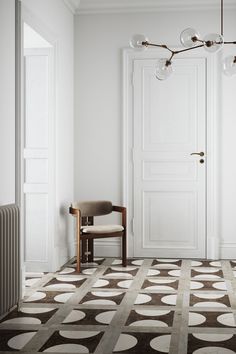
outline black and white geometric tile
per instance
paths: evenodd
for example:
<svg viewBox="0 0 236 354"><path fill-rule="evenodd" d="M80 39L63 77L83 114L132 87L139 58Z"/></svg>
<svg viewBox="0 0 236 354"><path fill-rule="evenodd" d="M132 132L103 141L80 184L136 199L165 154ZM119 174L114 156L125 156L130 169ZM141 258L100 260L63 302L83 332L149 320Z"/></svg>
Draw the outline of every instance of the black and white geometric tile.
<svg viewBox="0 0 236 354"><path fill-rule="evenodd" d="M18 351L22 349L37 333L37 331L33 331L15 330L6 330L4 329L0 331L0 345L1 351Z"/></svg>
<svg viewBox="0 0 236 354"><path fill-rule="evenodd" d="M125 353L135 354L140 353L157 353L155 354L168 353L170 346L171 334L170 333L166 334L160 333L150 333L134 332L130 333L125 332L120 334L119 338L113 350L113 354L114 353L120 354Z"/></svg>
<svg viewBox="0 0 236 354"><path fill-rule="evenodd" d="M71 324L76 325L109 325L115 314L116 314L116 310L110 309L112 310L102 309L92 309L76 308L71 311L62 322L62 324L66 324L71 325Z"/></svg>
<svg viewBox="0 0 236 354"><path fill-rule="evenodd" d="M103 335L103 332L97 331L85 331L77 330L73 331L63 330L55 331L45 344L40 348L40 352L48 352L81 353L93 353L95 350L99 342Z"/></svg>
<svg viewBox="0 0 236 354"><path fill-rule="evenodd" d="M165 353L176 354L236 354L236 261L215 260L145 259L136 258L128 260L128 265L124 268L120 259L108 258L96 258L93 263L83 264L81 273L77 274L75 258L69 262L56 273L28 273L25 281L26 295L19 310L15 309L0 319L0 353L13 353L18 352L30 353L51 352L55 353L128 354L161 354Z"/></svg>

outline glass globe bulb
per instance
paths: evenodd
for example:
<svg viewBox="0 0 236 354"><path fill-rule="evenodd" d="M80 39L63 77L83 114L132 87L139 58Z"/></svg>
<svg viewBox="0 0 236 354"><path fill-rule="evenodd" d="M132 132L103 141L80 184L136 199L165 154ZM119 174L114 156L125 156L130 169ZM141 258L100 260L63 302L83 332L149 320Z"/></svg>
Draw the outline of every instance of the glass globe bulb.
<svg viewBox="0 0 236 354"><path fill-rule="evenodd" d="M236 74L236 56L231 55L231 56L226 57L223 62L223 71L226 76L231 76Z"/></svg>
<svg viewBox="0 0 236 354"><path fill-rule="evenodd" d="M186 28L188 29L183 30L181 34L180 33L180 38L181 44L185 47L192 47L196 45L197 44L197 40L200 38L199 34L195 29L191 28Z"/></svg>
<svg viewBox="0 0 236 354"><path fill-rule="evenodd" d="M219 34L213 33L206 35L203 40L204 40L204 47L206 51L211 52L211 53L216 52L222 48L224 41L223 36Z"/></svg>
<svg viewBox="0 0 236 354"><path fill-rule="evenodd" d="M130 43L131 48L138 50L144 50L148 47L141 43L148 42L147 36L146 38L144 35L140 34L136 34L131 38Z"/></svg>
<svg viewBox="0 0 236 354"><path fill-rule="evenodd" d="M159 80L164 80L168 78L171 74L173 71L173 69L170 60L166 58L162 58L157 61L156 72L156 78Z"/></svg>

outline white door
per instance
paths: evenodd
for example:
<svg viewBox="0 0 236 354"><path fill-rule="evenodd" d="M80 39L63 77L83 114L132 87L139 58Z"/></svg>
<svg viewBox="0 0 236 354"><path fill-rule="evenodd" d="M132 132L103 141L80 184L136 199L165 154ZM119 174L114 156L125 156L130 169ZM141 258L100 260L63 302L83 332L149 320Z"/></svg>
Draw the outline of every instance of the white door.
<svg viewBox="0 0 236 354"><path fill-rule="evenodd" d="M52 211L54 207L53 201L54 181L53 163L54 159L54 141L52 105L52 74L53 70L52 57L52 48L47 48L43 49L26 49L24 52L24 95L25 99L24 110L24 140L23 156L24 162L24 184L23 188L24 202L24 232L25 258L26 270L31 271L52 271L52 256L51 252L54 233L54 220Z"/></svg>
<svg viewBox="0 0 236 354"><path fill-rule="evenodd" d="M191 155L191 153L206 152L206 99L205 58L174 58L174 65L175 70L172 76L165 81L156 80L155 73L156 59L134 60L134 89L133 127L134 131L133 142L133 173L134 217L133 223L134 241L134 256L157 257L205 257L206 223L206 158L198 155Z"/></svg>

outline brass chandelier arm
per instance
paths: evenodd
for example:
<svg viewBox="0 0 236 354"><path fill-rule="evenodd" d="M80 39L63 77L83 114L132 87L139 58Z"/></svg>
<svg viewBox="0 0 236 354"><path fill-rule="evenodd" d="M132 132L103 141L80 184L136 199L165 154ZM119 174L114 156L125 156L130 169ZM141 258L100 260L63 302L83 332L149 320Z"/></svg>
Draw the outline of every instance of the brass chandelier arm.
<svg viewBox="0 0 236 354"><path fill-rule="evenodd" d="M203 47L205 45L202 44L197 46L196 46L180 50L174 52L174 54L178 54L184 52L192 50Z"/></svg>
<svg viewBox="0 0 236 354"><path fill-rule="evenodd" d="M174 51L170 49L167 45L163 44L162 45L160 44L151 43L146 41L141 43L143 44L142 45L147 47L149 46L162 48L166 49L172 53L174 52Z"/></svg>
<svg viewBox="0 0 236 354"><path fill-rule="evenodd" d="M171 61L174 56L174 55L184 52L196 49L197 48L203 47L204 45L202 44L200 45L189 48L184 49L176 51L172 51L172 54L169 60L170 64L171 62Z"/></svg>
<svg viewBox="0 0 236 354"><path fill-rule="evenodd" d="M198 48L205 46L203 44L189 48L184 49L176 51L175 51L171 49L166 45L162 45L153 43L146 42L142 42L142 45L147 47L149 46L163 48L169 51L170 53L171 51L171 56L168 61L170 65L172 59L174 56L174 55L184 52L188 51Z"/></svg>

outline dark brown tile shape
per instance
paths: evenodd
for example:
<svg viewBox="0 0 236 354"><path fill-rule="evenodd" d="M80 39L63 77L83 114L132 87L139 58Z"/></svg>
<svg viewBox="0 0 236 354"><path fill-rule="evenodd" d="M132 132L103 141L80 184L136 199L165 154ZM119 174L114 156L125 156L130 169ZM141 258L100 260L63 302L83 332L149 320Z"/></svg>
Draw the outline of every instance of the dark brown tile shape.
<svg viewBox="0 0 236 354"><path fill-rule="evenodd" d="M101 286L97 287L93 287L93 291L94 290L98 288L102 288L107 289L105 288L114 289L126 289L126 287L120 286L118 284L124 281L130 281L132 285L132 283L133 279L119 279L103 278L99 278L99 280L104 280L108 282L108 284Z"/></svg>
<svg viewBox="0 0 236 354"><path fill-rule="evenodd" d="M80 280L74 281L61 281L55 278L52 279L42 287L45 287L51 285L58 284L60 287L60 284L66 283L64 284L71 284L75 286L77 288L79 288L86 280L86 278ZM66 275L61 275L59 276L63 277ZM68 274L71 275L71 273Z"/></svg>
<svg viewBox="0 0 236 354"><path fill-rule="evenodd" d="M210 291L210 290L215 291L219 291L221 290L214 287L213 288L213 284L218 283L224 283L225 285L225 282L221 279L213 281L199 280L195 279L194 281L193 279L190 281L198 282L199 284L203 284L203 287L198 289L191 289L190 287L190 290L204 291L205 290ZM223 291L225 291L224 289Z"/></svg>
<svg viewBox="0 0 236 354"><path fill-rule="evenodd" d="M127 271L125 270L122 271L118 269L121 267L117 265L113 265L111 269L110 266L105 272L103 275L106 275L112 273L124 273L124 276L125 278L125 274L132 274L130 275L135 276L137 273L139 269L139 268L135 266L131 266L136 268L132 270L128 270L127 268Z"/></svg>
<svg viewBox="0 0 236 354"><path fill-rule="evenodd" d="M227 306L228 307L230 307L230 303L229 300L228 295L225 294L223 297L215 299L202 298L198 297L193 294L190 294L190 306L192 306L197 303L206 302L215 302L223 304ZM211 295L210 293L209 296Z"/></svg>
<svg viewBox="0 0 236 354"><path fill-rule="evenodd" d="M62 344L79 344L84 346L89 349L89 353L93 353L96 348L103 335L104 332L100 332L94 336L87 338L80 339L76 339L66 338L60 335L59 331L55 331L53 334L44 345L40 348L40 352L42 352L46 349L50 348L50 347ZM70 332L72 331L68 331L68 333Z"/></svg>
<svg viewBox="0 0 236 354"><path fill-rule="evenodd" d="M113 317L116 311L117 310L98 309L100 310L94 309L83 309L79 308L81 309L76 309L73 311L79 311L84 313L85 315L85 317L80 320L76 321L63 323L63 324L68 325L107 325L107 323L102 322L102 323L96 320L96 316L100 315L101 314L107 314L112 312L113 314L112 315Z"/></svg>
<svg viewBox="0 0 236 354"><path fill-rule="evenodd" d="M201 265L193 266L191 267L213 267L220 268L220 267L216 265L215 266L213 262L220 262L220 260L207 260L195 259L194 261L200 262L202 263Z"/></svg>
<svg viewBox="0 0 236 354"><path fill-rule="evenodd" d="M156 259L154 259L151 265L152 266L158 265L162 265L164 266L166 264L171 265L169 264L173 264L173 269L177 269L176 266L181 267L182 263L182 260L180 260L169 262L162 262Z"/></svg>
<svg viewBox="0 0 236 354"><path fill-rule="evenodd" d="M233 316L233 313L231 312L222 312L204 311L196 312L191 310L189 313L189 316L191 316L191 314L198 314L203 315L206 319L206 321L200 324L192 325L189 324L190 327L209 327L207 328L216 327L221 327L225 328L229 327L234 328L236 325L225 325L218 321L217 318L220 316L225 315L229 316L227 315Z"/></svg>
<svg viewBox="0 0 236 354"><path fill-rule="evenodd" d="M137 321L148 320L156 320L161 321L166 323L168 327L171 327L173 323L173 321L174 311L170 311L168 314L162 315L152 315L148 316L146 315L142 315L138 313L134 310L133 309L130 313L125 325L128 326L133 323Z"/></svg>
<svg viewBox="0 0 236 354"><path fill-rule="evenodd" d="M177 290L178 288L178 282L179 284L178 280L176 280L173 282L172 283L170 279L170 283L155 283L147 279L146 278L142 286L142 289L144 289L151 286L168 286L172 288L174 289L172 290Z"/></svg>
<svg viewBox="0 0 236 354"><path fill-rule="evenodd" d="M121 333L124 334L130 335L136 338L137 340L137 344L133 347L127 350L118 351L114 351L115 347L114 346L113 353L120 354L163 354L163 351L159 351L155 349L154 349L150 346L150 342L156 338L160 337L161 336L171 336L171 334L169 333L150 333L134 332L130 333L126 332Z"/></svg>
<svg viewBox="0 0 236 354"><path fill-rule="evenodd" d="M96 293L96 290L92 291L94 292L88 292L79 303L82 304L88 301L95 300L109 300L113 301L118 305L120 304L125 294L126 293L122 293L118 295L114 296L97 296L93 294ZM101 289L100 291L97 292L101 292ZM117 292L116 290L115 292ZM109 292L108 293L109 295Z"/></svg>
<svg viewBox="0 0 236 354"><path fill-rule="evenodd" d="M33 331L17 330L4 330L0 329L0 350L3 351L8 351L17 352L20 351L9 346L8 345L8 341L12 338L19 335L27 333L31 333L35 335L38 332Z"/></svg>
<svg viewBox="0 0 236 354"><path fill-rule="evenodd" d="M131 262L139 261L143 261L143 259L137 258L128 258L127 261L127 265L130 266L140 267L141 265L134 264ZM111 264L111 266L120 266L116 264L115 264ZM116 259L120 261L122 260L120 259ZM122 265L121 263L120 265Z"/></svg>
<svg viewBox="0 0 236 354"><path fill-rule="evenodd" d="M16 309L11 312L0 321L0 323L4 322L4 321L17 318L21 318L26 317L26 318L31 317L36 318L40 320L42 324L46 323L55 313L58 309L53 309L52 307L52 310L48 312L40 313L27 313L20 311L19 311Z"/></svg>
<svg viewBox="0 0 236 354"><path fill-rule="evenodd" d="M61 292L57 291L45 291L46 297L45 297L42 299L37 300L33 301L26 301L26 303L52 303L61 304L61 302L54 300L55 296L65 294L74 292L73 291L73 290L71 291L65 291ZM39 291L42 292L44 291Z"/></svg>
<svg viewBox="0 0 236 354"><path fill-rule="evenodd" d="M189 334L188 339L188 349L187 354L191 354L195 352L197 350L201 348L212 347L225 348L233 351L236 352L236 335L233 335L232 338L224 341L211 341L201 340L196 338L191 334Z"/></svg>
<svg viewBox="0 0 236 354"><path fill-rule="evenodd" d="M73 269L73 272L68 273L64 274L59 274L59 276L75 275L84 275L83 273L79 272L77 272L76 268L73 266L69 265L67 266L62 268L60 271L61 273L65 268L69 268ZM85 268L81 268L82 270L87 269L89 268L87 267ZM85 276L90 276L88 275L87 275Z"/></svg>
<svg viewBox="0 0 236 354"><path fill-rule="evenodd" d="M158 270L159 272L159 274L157 275L151 275L147 274L147 277L153 277L151 276L160 277L172 277L170 278L176 277L178 278L181 274L181 270L176 268L177 269L163 269L151 268L148 270ZM174 271L179 271L180 273L180 275L172 275L172 273L169 273Z"/></svg>
<svg viewBox="0 0 236 354"><path fill-rule="evenodd" d="M219 270L213 273L209 272L210 273L201 272L201 267L198 267L199 269L199 271L197 271L193 269L191 271L191 277L193 277L201 275L203 277L207 277L209 275L215 275L221 278L223 278L223 275L222 270ZM196 268L197 268L197 267L193 267ZM199 278L194 278L197 279ZM216 280L217 282L217 277ZM213 266L212 268L214 268Z"/></svg>
<svg viewBox="0 0 236 354"><path fill-rule="evenodd" d="M169 302L169 296L171 296L172 300L174 296L175 298L177 294L175 293L139 293L139 295L147 295L151 298L149 302L138 303L134 303L135 307L137 305L149 305L166 306L175 306L175 302L174 304L170 303L164 302L165 299ZM138 296L136 300L136 301L138 300Z"/></svg>
<svg viewBox="0 0 236 354"><path fill-rule="evenodd" d="M96 265L100 265L104 262L105 258L101 258L103 259L96 260L93 261L95 262L91 262L93 263L97 263L93 265L97 266L95 265L98 264ZM87 267L91 264L91 263L85 263L81 263L82 266ZM70 264L75 265L77 262L76 258L71 262L70 263ZM96 259L96 257L94 258Z"/></svg>
<svg viewBox="0 0 236 354"><path fill-rule="evenodd" d="M75 268L70 266L71 265L65 265L67 266L63 266L58 272L58 273L60 276L75 275L75 274L77 275L81 275L81 273L76 272L76 269ZM71 273L59 274L62 272L67 268L71 268L73 270Z"/></svg>
<svg viewBox="0 0 236 354"><path fill-rule="evenodd" d="M235 268L236 266L236 260L234 261L230 261L230 263L231 267Z"/></svg>

